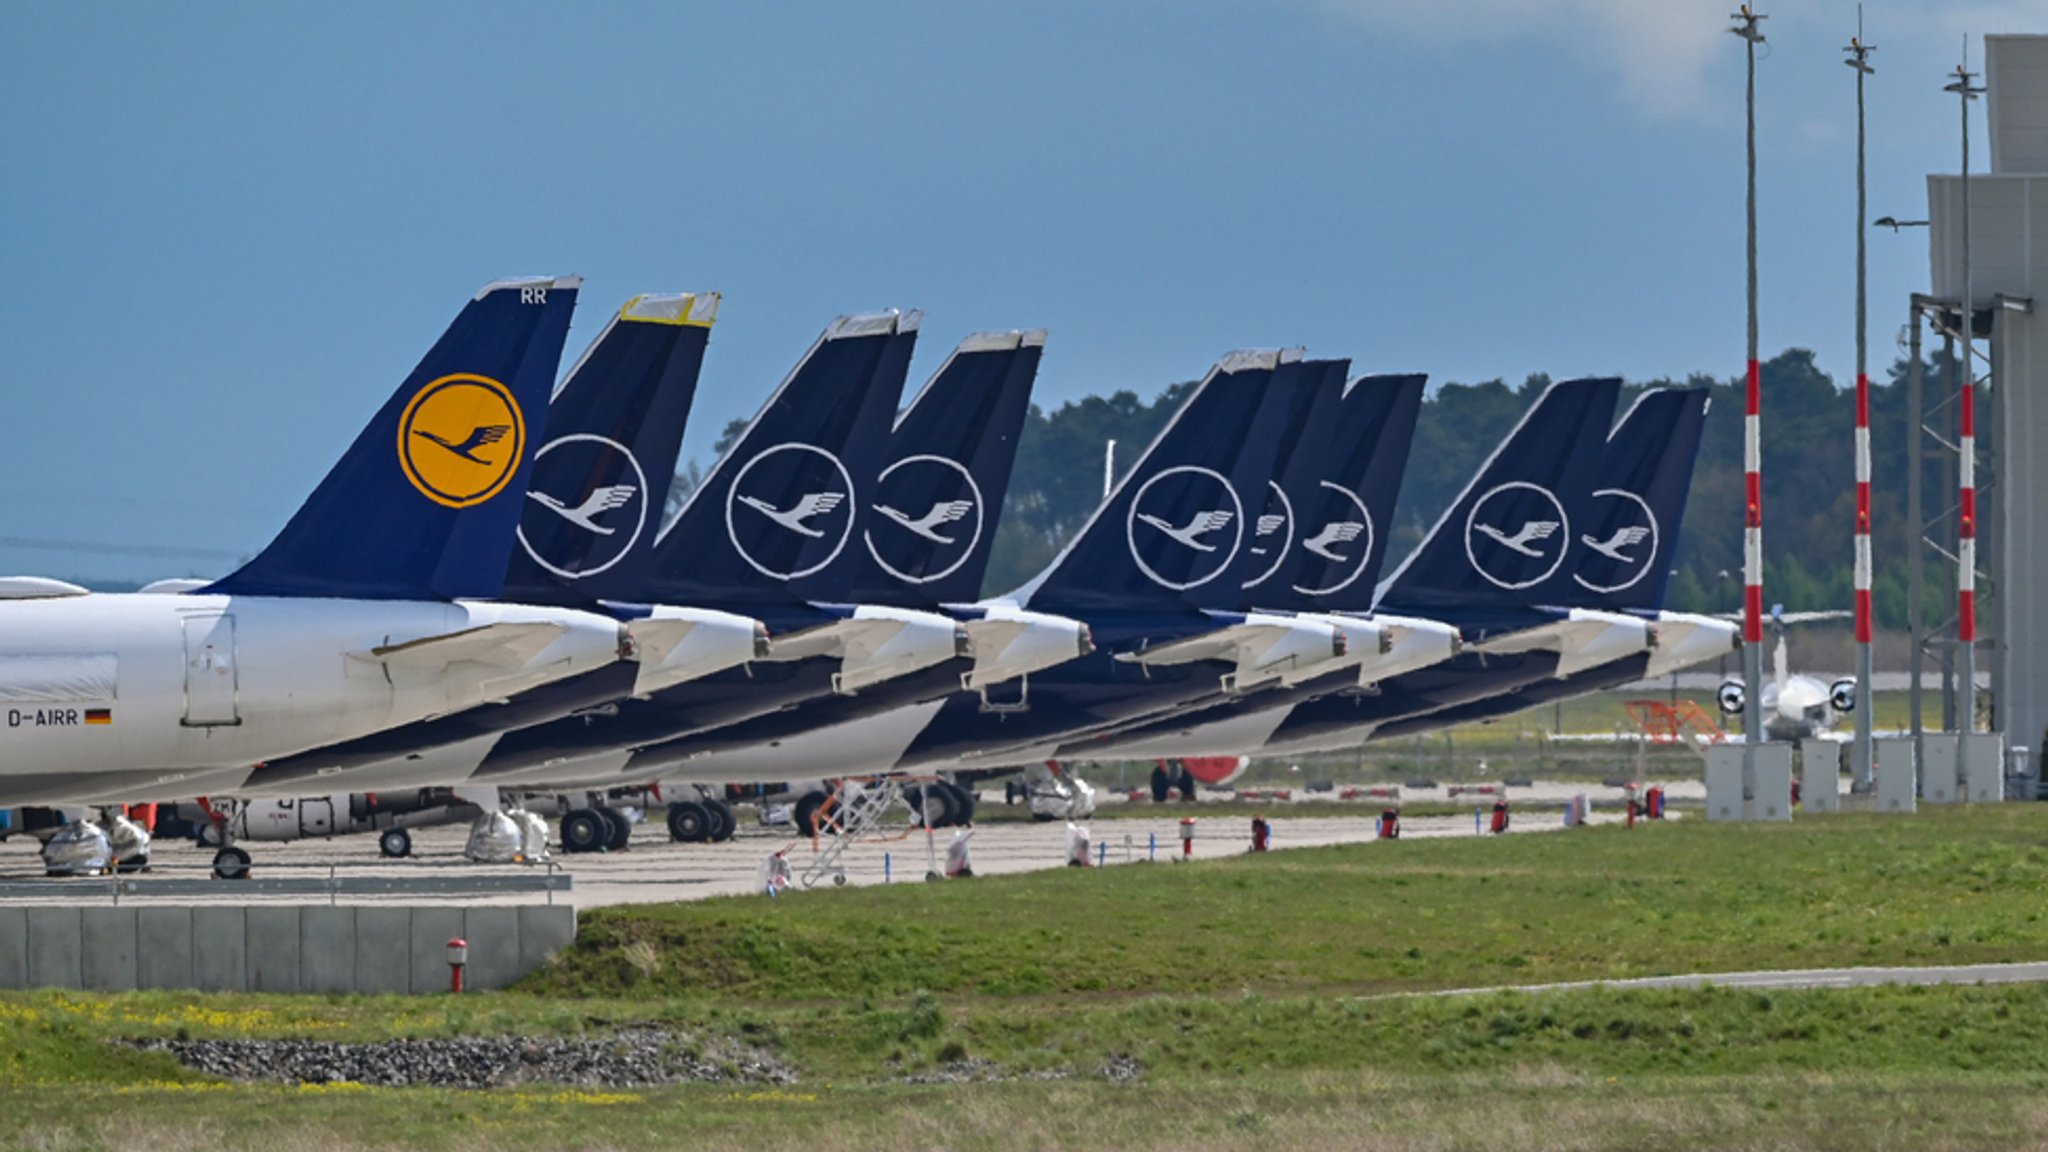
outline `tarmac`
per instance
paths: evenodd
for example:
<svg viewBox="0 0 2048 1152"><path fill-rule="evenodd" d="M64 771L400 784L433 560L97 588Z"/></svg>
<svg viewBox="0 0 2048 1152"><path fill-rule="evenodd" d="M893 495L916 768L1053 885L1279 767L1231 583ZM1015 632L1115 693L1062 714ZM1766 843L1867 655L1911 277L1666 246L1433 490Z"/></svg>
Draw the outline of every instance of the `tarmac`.
<svg viewBox="0 0 2048 1152"><path fill-rule="evenodd" d="M792 896L881 883L923 883L930 872L943 872L954 831L897 828L891 838L850 842L837 859L826 859L810 840L792 836L790 827L762 827L753 808L741 805L735 838L718 844L681 844L670 839L659 816L635 826L630 849L617 853L561 854L542 865L481 865L462 858L467 826L414 829L412 856L397 861L380 858L373 834L286 842L242 841L255 860L248 882L211 880L212 849L162 838L152 845L152 870L124 878L45 878L32 836L0 842L0 905L333 903L484 904L568 903L580 909L760 892L763 862L782 852L793 873ZM1080 822L1091 833L1090 858L1103 867L1172 860L1182 855L1181 819L1196 819L1191 858L1196 861L1246 854L1251 845L1249 817L1203 814L1207 804L1168 803L1141 816ZM971 865L977 875L1009 874L1067 866L1070 836L1065 822L984 821L972 830ZM1378 841L1376 819L1386 800L1359 799L1357 816L1288 817L1290 802L1271 798L1271 850ZM1563 829L1564 798L1582 791L1597 804L1591 822L1618 821L1621 790L1574 786L1513 789L1510 834ZM1403 838L1472 837L1492 808L1493 795L1467 792L1456 797L1482 815L1403 817ZM1447 790L1406 790L1413 802L1442 802ZM981 805L1002 809L1001 794L982 793ZM1110 795L1103 803L1153 805ZM1294 802L1332 798L1296 792Z"/></svg>

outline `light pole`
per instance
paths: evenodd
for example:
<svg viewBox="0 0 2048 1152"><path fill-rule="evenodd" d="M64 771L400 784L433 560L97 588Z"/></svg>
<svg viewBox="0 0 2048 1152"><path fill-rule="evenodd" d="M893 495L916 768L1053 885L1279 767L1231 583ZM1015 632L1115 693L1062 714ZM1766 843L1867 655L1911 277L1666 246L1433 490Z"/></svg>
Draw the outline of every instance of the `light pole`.
<svg viewBox="0 0 2048 1152"><path fill-rule="evenodd" d="M1958 729L1965 733L1975 731L1974 645L1976 632L1974 575L1976 546L1974 302L1971 278L1970 246L1969 103L1985 89L1971 84L1977 75L1966 70L1966 57L1943 90L1959 95L1962 169L1961 301L1959 311L1961 342L1959 393L1959 433L1958 602L1957 645L1962 665L1958 697Z"/></svg>
<svg viewBox="0 0 2048 1152"><path fill-rule="evenodd" d="M1729 30L1745 42L1746 72L1747 244L1747 371L1745 429L1744 652L1744 725L1743 792L1746 801L1755 795L1757 748L1764 734L1761 711L1763 570L1760 469L1760 377L1758 326L1755 95L1755 48L1765 40L1758 23L1765 17L1744 3L1732 17L1737 23Z"/></svg>
<svg viewBox="0 0 2048 1152"><path fill-rule="evenodd" d="M1867 60L1876 47L1862 42L1860 4L1858 34L1848 44L1846 64L1855 70L1858 124L1856 190L1856 393L1854 443L1856 495L1856 521L1854 541L1854 594L1856 651L1854 734L1851 756L1852 791L1868 792L1871 785L1874 759L1872 730L1873 680L1872 634L1871 463L1869 419L1869 380L1867 374L1867 284L1865 226L1866 203L1864 78L1875 71Z"/></svg>

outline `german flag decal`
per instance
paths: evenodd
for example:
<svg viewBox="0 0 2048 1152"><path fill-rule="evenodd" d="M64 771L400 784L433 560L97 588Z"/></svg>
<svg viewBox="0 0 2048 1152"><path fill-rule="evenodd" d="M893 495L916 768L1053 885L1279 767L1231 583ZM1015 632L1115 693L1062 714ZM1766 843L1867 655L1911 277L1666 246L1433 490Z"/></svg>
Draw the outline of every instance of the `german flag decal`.
<svg viewBox="0 0 2048 1152"><path fill-rule="evenodd" d="M111 709L103 708L87 709L84 714L84 724L89 725L110 725L112 721Z"/></svg>

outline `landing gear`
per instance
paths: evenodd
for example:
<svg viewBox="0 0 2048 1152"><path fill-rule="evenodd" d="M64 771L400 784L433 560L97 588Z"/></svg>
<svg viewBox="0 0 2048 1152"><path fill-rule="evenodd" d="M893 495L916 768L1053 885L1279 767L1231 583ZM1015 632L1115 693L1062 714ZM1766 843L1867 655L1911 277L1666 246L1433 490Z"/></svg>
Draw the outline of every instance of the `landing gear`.
<svg viewBox="0 0 2048 1152"><path fill-rule="evenodd" d="M706 799L704 805L711 818L710 839L714 842L723 842L731 840L736 833L737 819L734 811L730 804L718 799Z"/></svg>
<svg viewBox="0 0 2048 1152"><path fill-rule="evenodd" d="M1153 801L1157 803L1165 803L1169 801L1173 786L1173 779L1164 764L1156 764L1150 776L1150 789Z"/></svg>
<svg viewBox="0 0 2048 1152"><path fill-rule="evenodd" d="M384 858L401 859L410 855L412 844L409 832L402 828L392 828L381 833L378 844L380 853Z"/></svg>
<svg viewBox="0 0 2048 1152"><path fill-rule="evenodd" d="M705 804L692 801L677 801L669 805L667 816L667 825L673 840L685 843L701 843L712 840L717 823Z"/></svg>
<svg viewBox="0 0 2048 1152"><path fill-rule="evenodd" d="M608 806L600 806L597 810L608 825L608 835L605 845L608 851L618 852L627 850L630 844L631 824L621 811Z"/></svg>
<svg viewBox="0 0 2048 1152"><path fill-rule="evenodd" d="M1197 792L1197 785L1191 771L1184 766L1180 770L1177 787L1180 793L1180 797L1183 802L1192 802L1196 800Z"/></svg>
<svg viewBox="0 0 2048 1152"><path fill-rule="evenodd" d="M608 822L596 809L584 808L571 811L562 818L560 828L561 842L566 853L581 853L597 851L606 847L612 834Z"/></svg>
<svg viewBox="0 0 2048 1152"><path fill-rule="evenodd" d="M922 805L927 803L931 805L930 827L935 829L960 825L971 822L975 805L972 795L964 789L947 781L940 780L914 784L906 784L903 789L904 798L914 810L922 812Z"/></svg>
<svg viewBox="0 0 2048 1152"><path fill-rule="evenodd" d="M222 848L216 854L213 861L213 875L216 879L231 880L239 880L248 878L252 861L251 855L241 848L230 845Z"/></svg>

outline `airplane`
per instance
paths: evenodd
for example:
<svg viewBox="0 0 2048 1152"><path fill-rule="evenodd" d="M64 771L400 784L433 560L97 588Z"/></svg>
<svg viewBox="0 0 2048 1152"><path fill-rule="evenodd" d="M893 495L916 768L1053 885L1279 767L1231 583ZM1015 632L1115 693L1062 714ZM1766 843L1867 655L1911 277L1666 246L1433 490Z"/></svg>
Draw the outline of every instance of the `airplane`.
<svg viewBox="0 0 2048 1152"><path fill-rule="evenodd" d="M623 638L617 621L585 612L494 602L531 469L530 427L541 416L580 283L567 277L497 281L479 291L275 539L256 557L219 582L111 595L33 576L0 580L0 634L9 638L0 662L0 740L9 768L0 774L0 804L169 799L242 783L257 762L474 705L617 661Z"/></svg>
<svg viewBox="0 0 2048 1152"><path fill-rule="evenodd" d="M1486 521L1568 520L1558 494L1589 490L1588 444L1603 433L1619 384L1614 381L1566 381L1549 386L1393 577L1373 586L1382 544L1376 540L1370 568L1320 562L1325 575L1308 575L1292 590L1307 601L1389 622L1421 648L1417 660L1366 664L1347 673L1296 678L1279 689L1235 700L1204 700L1196 707L1070 741L1054 754L1069 759L1198 756L1354 745L1370 725L1447 706L1462 695L1485 696L1489 685L1508 683L1525 662L1514 649L1563 649L1580 654L1641 647L1647 635L1644 623L1603 612L1545 612L1524 601L1521 591L1552 577L1563 556L1522 559L1518 550L1485 551L1487 537L1472 527ZM1370 459L1392 467L1354 490L1388 502L1365 516L1367 523L1387 523L1406 456L1405 432L1400 453L1379 452ZM1348 518L1358 504L1346 501L1329 508L1315 524Z"/></svg>
<svg viewBox="0 0 2048 1152"><path fill-rule="evenodd" d="M1784 741L1813 738L1846 739L1846 735L1834 731L1835 725L1853 713L1856 703L1856 680L1852 677L1841 677L1829 683L1809 674L1793 674L1789 669L1786 633L1789 625L1850 617L1852 613L1842 610L1785 613L1781 604L1773 604L1767 619L1774 636L1771 680L1760 687L1760 701L1767 740ZM1742 678L1730 677L1717 689L1717 705L1725 716L1738 717L1745 713L1746 687Z"/></svg>
<svg viewBox="0 0 2048 1152"><path fill-rule="evenodd" d="M596 730L567 734L576 744L547 749L538 762L496 757L478 776L508 787L619 787L665 778L666 769L715 747L778 746L783 738L823 725L969 689L983 689L1083 654L1091 642L1080 622L1038 613L960 607L950 603L974 595L986 567L1044 337L1040 331L973 335L964 341L894 424L884 454L851 473L875 494L866 511L878 513L886 500L904 504L928 502L969 528L954 535L901 531L897 519L881 514L852 529L866 547L846 578L808 581L804 589L833 610L906 610L941 613L968 638L967 651L886 677L868 677L852 691L817 692L741 721L627 744ZM731 819L715 795L695 801L680 787L668 813L671 832L679 839L715 838ZM934 823L963 819L972 804L967 792L943 787ZM575 849L584 821L573 812L564 840ZM796 775L784 760L776 768L780 777Z"/></svg>
<svg viewBox="0 0 2048 1152"><path fill-rule="evenodd" d="M694 679L758 658L767 644L764 624L744 615L693 607L625 608L563 591L562 575L634 564L644 551L659 506L647 475L666 476L681 442L718 299L714 293L635 296L613 316L556 388L534 467L531 499L507 528L499 578L503 599L604 613L622 626L633 658L465 710L268 760L241 788L216 790L219 795L287 795L305 787L324 795L346 786L373 792L413 784L406 765L426 751L469 743Z"/></svg>
<svg viewBox="0 0 2048 1152"><path fill-rule="evenodd" d="M1726 619L1663 610L1662 606L1696 461L1708 404L1704 389L1656 389L1641 394L1609 436L1589 513L1583 517L1579 541L1586 549L1566 565L1569 578L1540 591L1561 606L1615 609L1638 614L1653 622L1656 643L1649 649L1582 666L1482 699L1386 723L1359 735L1372 742L1500 717L1529 708L1611 688L1724 656L1738 645L1738 630Z"/></svg>
<svg viewBox="0 0 2048 1152"><path fill-rule="evenodd" d="M789 779L793 763L813 774L860 775L914 768L973 775L1041 760L1037 747L1093 724L1111 722L1223 691L1250 690L1345 657L1351 634L1367 638L1361 648L1377 657L1383 635L1374 625L1322 616L1208 611L1197 604L1238 607L1247 578L1270 576L1278 567L1233 544L1229 554L1211 559L1164 531L1139 532L1137 523L1148 514L1176 529L1214 521L1219 502L1242 524L1240 491L1265 491L1287 436L1309 426L1307 401L1343 385L1343 366L1303 361L1297 351L1235 353L1219 362L1077 537L1047 571L1012 596L981 602L985 611L1050 611L1085 622L1098 651L1020 679L1013 691L958 693L911 707L808 726L771 742L732 740L678 765L668 779L726 783ZM1191 598L1187 592L1213 582L1218 590Z"/></svg>
<svg viewBox="0 0 2048 1152"><path fill-rule="evenodd" d="M564 788L581 784L578 773L594 773L600 786L614 785L615 763L578 764L620 743L672 740L682 733L793 707L807 698L863 692L930 666L950 692L966 677L996 681L1075 654L1086 641L1078 623L1024 615L978 614L964 621L891 606L864 595L861 603L817 606L799 600L771 606L779 626L770 659L757 660L736 679L614 700L562 719L445 747L390 766L408 784L475 782ZM738 484L763 471L763 484L792 482L762 465L801 443L804 456L827 457L836 481L869 472L874 445L852 440L853 420L872 408L869 382L882 380L892 398L907 359L914 318L902 328L856 317L835 327L712 474L705 487L728 494L722 524L716 498L699 489L695 521L688 507L671 528L676 546L666 569L657 554L621 568L628 576L581 592L644 601L665 582L703 577L706 559L721 551L701 535L710 524L752 572L775 565L802 566L770 552L782 528L744 531L730 509L747 494ZM973 490L976 477L999 503L1043 335L1010 333L969 338L926 392L958 375L993 374L1013 411L993 478L980 467L952 469ZM573 850L619 844L623 829L602 810L573 809L564 820L565 844ZM946 568L932 567L927 559L895 553L897 571L930 585L964 564L965 557L941 557ZM695 828L730 828L730 811L708 796L704 805L672 806L671 818L686 817ZM748 610L772 610L766 598L784 594L756 574L715 589L728 601L747 596L764 601ZM966 421L940 411L935 431L979 434L989 417ZM977 527L976 547L985 561L992 525ZM779 510L801 504L784 495L764 502ZM912 455L898 464L926 466L933 457ZM888 568L876 541L869 540L871 559ZM866 343L865 355L849 355L847 342ZM967 414L986 399L969 390ZM837 429L819 426L819 412L838 421ZM813 580L805 590L830 591L831 584ZM944 646L917 646L934 633ZM932 481L909 474L913 490ZM978 563L962 578L979 581ZM833 548L843 550L848 524ZM922 623L939 620L943 633ZM893 360L895 381L884 380Z"/></svg>

